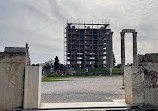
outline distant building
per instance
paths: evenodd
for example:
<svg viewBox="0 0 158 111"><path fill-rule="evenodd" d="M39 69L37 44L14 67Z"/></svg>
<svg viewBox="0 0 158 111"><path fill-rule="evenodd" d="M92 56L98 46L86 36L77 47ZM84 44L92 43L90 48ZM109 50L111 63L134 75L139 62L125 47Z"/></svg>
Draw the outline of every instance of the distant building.
<svg viewBox="0 0 158 111"><path fill-rule="evenodd" d="M112 36L113 32L110 31L112 30L108 28L109 24L105 24L93 23L91 24L87 23L74 23L68 22L66 28L66 47L66 55L65 53L66 59L66 65L67 65L71 68L82 68L93 67L97 68L102 67L106 67L108 68L113 67L113 55L112 40Z"/></svg>

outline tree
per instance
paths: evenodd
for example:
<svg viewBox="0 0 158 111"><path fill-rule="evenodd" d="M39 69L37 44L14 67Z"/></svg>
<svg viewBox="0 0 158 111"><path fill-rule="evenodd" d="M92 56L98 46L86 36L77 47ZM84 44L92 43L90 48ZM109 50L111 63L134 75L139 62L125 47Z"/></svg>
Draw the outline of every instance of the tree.
<svg viewBox="0 0 158 111"><path fill-rule="evenodd" d="M51 65L49 63L45 63L47 64L43 66L43 69L51 69Z"/></svg>
<svg viewBox="0 0 158 111"><path fill-rule="evenodd" d="M114 67L117 68L121 68L121 64L118 64Z"/></svg>
<svg viewBox="0 0 158 111"><path fill-rule="evenodd" d="M60 64L60 67L63 71L64 65L63 64Z"/></svg>
<svg viewBox="0 0 158 111"><path fill-rule="evenodd" d="M32 66L37 66L34 64L32 64Z"/></svg>
<svg viewBox="0 0 158 111"><path fill-rule="evenodd" d="M115 66L116 62L116 60L113 52L113 66Z"/></svg>
<svg viewBox="0 0 158 111"><path fill-rule="evenodd" d="M54 65L54 70L57 70L59 67L60 66L58 57L56 55Z"/></svg>
<svg viewBox="0 0 158 111"><path fill-rule="evenodd" d="M39 64L32 64L32 66L39 66Z"/></svg>
<svg viewBox="0 0 158 111"><path fill-rule="evenodd" d="M67 67L63 64L59 63L60 66L58 67L62 70L65 70L66 68Z"/></svg>

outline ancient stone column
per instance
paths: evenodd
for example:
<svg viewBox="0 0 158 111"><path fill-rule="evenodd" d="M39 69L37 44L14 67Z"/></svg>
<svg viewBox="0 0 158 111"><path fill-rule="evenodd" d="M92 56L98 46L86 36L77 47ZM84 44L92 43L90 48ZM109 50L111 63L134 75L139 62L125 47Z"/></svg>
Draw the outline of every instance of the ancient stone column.
<svg viewBox="0 0 158 111"><path fill-rule="evenodd" d="M133 32L133 66L137 66L137 61L138 63L137 58L137 32Z"/></svg>
<svg viewBox="0 0 158 111"><path fill-rule="evenodd" d="M119 33L121 34L121 68L124 68L125 64L125 42L124 38L125 34L124 32Z"/></svg>
<svg viewBox="0 0 158 111"><path fill-rule="evenodd" d="M112 40L113 32L111 32L109 36L109 49L110 53L109 51L110 63L110 68L113 68L113 41Z"/></svg>

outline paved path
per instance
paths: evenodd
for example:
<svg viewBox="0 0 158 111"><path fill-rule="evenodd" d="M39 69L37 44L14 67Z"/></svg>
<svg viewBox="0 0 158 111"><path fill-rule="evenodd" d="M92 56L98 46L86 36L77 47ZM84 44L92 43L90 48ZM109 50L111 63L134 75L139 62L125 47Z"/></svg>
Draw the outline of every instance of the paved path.
<svg viewBox="0 0 158 111"><path fill-rule="evenodd" d="M42 103L56 103L63 102L61 103L70 102L112 102L112 99L124 99L124 90L120 89L122 86L122 77L120 76L116 76L118 77L106 77L88 78L89 77L83 78L63 78L66 80L73 80L71 81L67 81L49 82L43 82L42 85Z"/></svg>

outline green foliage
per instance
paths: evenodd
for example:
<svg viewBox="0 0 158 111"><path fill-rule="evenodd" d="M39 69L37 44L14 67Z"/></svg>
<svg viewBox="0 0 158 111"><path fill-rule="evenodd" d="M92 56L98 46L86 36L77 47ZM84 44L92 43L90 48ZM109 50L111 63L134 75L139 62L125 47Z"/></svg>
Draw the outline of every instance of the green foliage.
<svg viewBox="0 0 158 111"><path fill-rule="evenodd" d="M39 64L32 64L32 66L39 66Z"/></svg>
<svg viewBox="0 0 158 111"><path fill-rule="evenodd" d="M123 69L121 68L113 68L112 72L115 73L122 73L123 71Z"/></svg>
<svg viewBox="0 0 158 111"><path fill-rule="evenodd" d="M116 62L116 60L113 52L113 66L115 66Z"/></svg>
<svg viewBox="0 0 158 111"><path fill-rule="evenodd" d="M56 74L50 74L52 75L49 74L45 76L48 77L68 77L73 75L71 74L66 74L62 75Z"/></svg>
<svg viewBox="0 0 158 111"><path fill-rule="evenodd" d="M47 76L42 78L42 82L51 82L64 81L72 81L70 80L66 80L64 79L63 81L63 78L91 78L104 77L112 77L108 75L100 76L74 76L70 74L65 74L67 75L45 75ZM113 77L117 76L121 76L119 75L112 75Z"/></svg>
<svg viewBox="0 0 158 111"><path fill-rule="evenodd" d="M110 72L109 69L103 68L95 68L93 69L89 69L89 73L109 73Z"/></svg>
<svg viewBox="0 0 158 111"><path fill-rule="evenodd" d="M39 66L39 64L36 64L36 66Z"/></svg>
<svg viewBox="0 0 158 111"><path fill-rule="evenodd" d="M117 68L121 68L121 64L118 64L114 67Z"/></svg>
<svg viewBox="0 0 158 111"><path fill-rule="evenodd" d="M92 75L86 76L79 75L81 76L74 76L71 74L66 74L62 75L58 74L47 74L49 75L44 75L46 76L42 78L42 82L49 82L64 81L69 81L67 80L61 80L59 79L68 78L82 78L89 77L87 78L91 77L89 78L102 77L111 77L108 75L96 76ZM90 68L89 71L89 73L109 73L109 69L105 68ZM123 71L123 69L119 68L113 68L113 73L122 73ZM76 69L76 72L83 73L87 72L86 71L85 69ZM120 76L118 75L111 75L114 76Z"/></svg>
<svg viewBox="0 0 158 111"><path fill-rule="evenodd" d="M59 63L59 67L62 71L64 69L64 65Z"/></svg>
<svg viewBox="0 0 158 111"><path fill-rule="evenodd" d="M56 74L48 75L50 74L46 75L44 75L46 76L42 78L42 82L51 82L64 81L72 81L70 80L58 80L60 79L69 77L73 77L72 76L71 74L60 75Z"/></svg>
<svg viewBox="0 0 158 111"><path fill-rule="evenodd" d="M108 73L109 71L109 69L103 68L89 68L88 72L91 73ZM84 69L76 69L76 72L81 73L85 73L87 71Z"/></svg>
<svg viewBox="0 0 158 111"><path fill-rule="evenodd" d="M76 69L76 72L81 73L85 73L86 71L86 69Z"/></svg>
<svg viewBox="0 0 158 111"><path fill-rule="evenodd" d="M42 69L51 69L52 66L48 63L42 67L44 68Z"/></svg>
<svg viewBox="0 0 158 111"><path fill-rule="evenodd" d="M105 68L89 68L89 71L87 72L92 73L109 73L111 71L109 69ZM119 68L113 68L113 73L122 73L123 71L123 69ZM76 72L79 73L86 73L86 70L84 69L76 69Z"/></svg>
<svg viewBox="0 0 158 111"><path fill-rule="evenodd" d="M52 78L51 78L45 77L47 78L42 78L42 82L51 82L64 81L72 81L70 80L60 80Z"/></svg>
<svg viewBox="0 0 158 111"><path fill-rule="evenodd" d="M60 66L58 57L56 55L54 65L54 70L57 70L59 67Z"/></svg>

